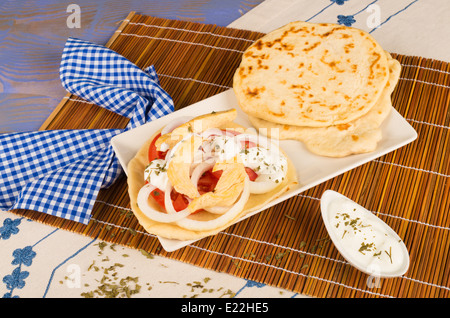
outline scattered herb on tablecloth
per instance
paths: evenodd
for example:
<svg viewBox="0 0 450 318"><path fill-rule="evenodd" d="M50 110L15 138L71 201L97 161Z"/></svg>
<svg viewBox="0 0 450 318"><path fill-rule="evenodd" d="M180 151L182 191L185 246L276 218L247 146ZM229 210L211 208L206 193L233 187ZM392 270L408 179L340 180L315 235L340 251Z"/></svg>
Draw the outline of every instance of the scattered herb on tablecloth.
<svg viewBox="0 0 450 318"><path fill-rule="evenodd" d="M81 295L86 298L128 298L141 292L142 288L138 277L128 276L120 278L120 271L125 265L118 262L108 265L97 264L98 260L93 260L89 266L87 271L92 271L102 273L102 277L94 280L99 284L96 286L92 286L92 290L82 292ZM212 297L212 296L221 298L226 297L233 298L236 294L230 289L225 289L221 287L217 289L206 285L211 281L210 277L206 277L201 280L196 280L186 284L190 289L189 293L182 296L185 298L196 298L201 296ZM106 252L106 248L109 244L105 242L99 242L97 245L99 249L99 256ZM180 285L180 282L167 280L156 282L159 284ZM147 258L154 259L153 255L142 249L138 250ZM101 263L111 262L110 258L107 256L101 259ZM149 291L154 288L147 282L144 287ZM116 252L116 244L110 244L110 250ZM121 254L125 259L129 254ZM84 287L90 287L90 284L85 284ZM252 254L253 257L257 255Z"/></svg>
<svg viewBox="0 0 450 318"><path fill-rule="evenodd" d="M142 249L138 250L142 253L141 254L150 259L153 259L154 257L152 254Z"/></svg>

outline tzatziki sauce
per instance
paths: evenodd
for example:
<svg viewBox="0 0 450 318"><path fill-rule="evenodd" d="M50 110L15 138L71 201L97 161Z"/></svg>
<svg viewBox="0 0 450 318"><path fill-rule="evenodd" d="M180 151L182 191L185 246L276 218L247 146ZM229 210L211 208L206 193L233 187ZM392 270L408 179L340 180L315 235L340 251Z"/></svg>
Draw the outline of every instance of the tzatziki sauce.
<svg viewBox="0 0 450 318"><path fill-rule="evenodd" d="M409 255L403 242L397 234L384 222L371 212L347 198L336 193L330 193L328 189L322 198L324 201L321 207L327 211L322 211L322 215L331 239L343 257L353 265L362 271L377 276L397 276L403 274L409 265Z"/></svg>

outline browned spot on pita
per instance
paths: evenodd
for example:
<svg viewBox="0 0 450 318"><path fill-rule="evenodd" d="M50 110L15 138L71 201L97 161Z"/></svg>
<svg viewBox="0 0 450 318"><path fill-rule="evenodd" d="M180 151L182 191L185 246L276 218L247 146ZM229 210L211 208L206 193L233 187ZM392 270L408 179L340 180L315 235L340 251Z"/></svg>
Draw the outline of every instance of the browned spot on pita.
<svg viewBox="0 0 450 318"><path fill-rule="evenodd" d="M260 60L259 58L257 61L258 66L257 68L259 69L264 68L262 69L267 69L270 68L266 65L263 65L262 62L261 58Z"/></svg>
<svg viewBox="0 0 450 318"><path fill-rule="evenodd" d="M345 44L344 49L345 53L349 53L350 51L350 49L354 48L354 46L355 48L354 43L350 43L346 45Z"/></svg>
<svg viewBox="0 0 450 318"><path fill-rule="evenodd" d="M261 87L261 88L256 87L252 89L249 86L246 91L246 94L252 97L259 97L258 95L265 90L265 87Z"/></svg>
<svg viewBox="0 0 450 318"><path fill-rule="evenodd" d="M327 107L331 110L334 110L340 106L338 105L330 105Z"/></svg>
<svg viewBox="0 0 450 318"><path fill-rule="evenodd" d="M285 114L281 112L282 113L277 113L270 111L269 112L270 114L277 117L281 117L285 116Z"/></svg>
<svg viewBox="0 0 450 318"><path fill-rule="evenodd" d="M336 128L341 131L346 130L350 127L350 124L339 124L341 125L337 125Z"/></svg>
<svg viewBox="0 0 450 318"><path fill-rule="evenodd" d="M319 36L323 38L326 37L327 37L332 34L336 31L337 31L345 29L345 27L338 27L334 28L331 30L323 34L319 35ZM325 25L326 27L326 24Z"/></svg>
<svg viewBox="0 0 450 318"><path fill-rule="evenodd" d="M375 58L372 62L370 66L370 72L369 79L373 79L374 77L374 71L373 69L376 63L380 60L381 56L381 55L376 52L373 52L372 55L376 57Z"/></svg>
<svg viewBox="0 0 450 318"><path fill-rule="evenodd" d="M317 42L315 43L309 47L303 49L303 51L307 52L312 50L317 47L320 43L321 42Z"/></svg>
<svg viewBox="0 0 450 318"><path fill-rule="evenodd" d="M254 45L256 49L261 50L263 47L263 42L260 40L259 40L255 42Z"/></svg>
<svg viewBox="0 0 450 318"><path fill-rule="evenodd" d="M339 61L333 61L329 62L325 61L324 57L321 57L320 61L325 64L327 65L335 71L339 73L341 73L345 71L337 67L337 63L338 64L341 62ZM330 80L333 79L337 78L335 76L334 78L330 78Z"/></svg>

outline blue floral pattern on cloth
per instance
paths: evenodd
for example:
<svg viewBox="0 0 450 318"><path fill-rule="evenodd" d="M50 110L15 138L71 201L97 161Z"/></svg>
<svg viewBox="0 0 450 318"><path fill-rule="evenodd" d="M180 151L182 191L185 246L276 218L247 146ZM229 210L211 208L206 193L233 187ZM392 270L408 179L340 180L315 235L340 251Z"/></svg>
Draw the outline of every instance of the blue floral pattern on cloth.
<svg viewBox="0 0 450 318"><path fill-rule="evenodd" d="M254 287L261 288L265 286L266 286L266 284L258 282L251 280L245 279L246 282L244 286L238 291L237 292L235 296L239 295L244 289Z"/></svg>
<svg viewBox="0 0 450 318"><path fill-rule="evenodd" d="M337 23L341 25L344 25L350 27L356 22L355 16L367 10L371 5L372 5L379 1L378 0L374 0L368 4L362 9L355 13L350 15L338 15L337 18Z"/></svg>
<svg viewBox="0 0 450 318"><path fill-rule="evenodd" d="M4 240L8 239L13 235L17 234L19 232L18 225L20 225L21 221L21 219L17 219L13 220L9 218L8 218L4 220L3 225L0 229L0 238Z"/></svg>
<svg viewBox="0 0 450 318"><path fill-rule="evenodd" d="M356 22L356 21L353 15L338 15L338 24L344 25L349 27L353 25L352 24Z"/></svg>
<svg viewBox="0 0 450 318"><path fill-rule="evenodd" d="M349 0L329 0L332 2L337 4L338 5L344 5L345 2Z"/></svg>
<svg viewBox="0 0 450 318"><path fill-rule="evenodd" d="M304 21L307 22L308 22L314 18L319 15L327 9L333 5L336 4L341 6L344 5L347 0L330 0L331 3L326 6L323 8L318 12L309 18Z"/></svg>
<svg viewBox="0 0 450 318"><path fill-rule="evenodd" d="M29 271L22 271L22 265L27 266L31 266L33 258L36 256L36 252L33 251L32 246L27 246L22 249L18 249L14 250L13 254L14 260L10 263L13 265L19 265L13 270L12 274L3 277L3 281L6 285L6 288L10 291L3 295L3 298L18 298L18 296L13 296L12 294L15 289L22 289L25 285L25 280L29 275Z"/></svg>

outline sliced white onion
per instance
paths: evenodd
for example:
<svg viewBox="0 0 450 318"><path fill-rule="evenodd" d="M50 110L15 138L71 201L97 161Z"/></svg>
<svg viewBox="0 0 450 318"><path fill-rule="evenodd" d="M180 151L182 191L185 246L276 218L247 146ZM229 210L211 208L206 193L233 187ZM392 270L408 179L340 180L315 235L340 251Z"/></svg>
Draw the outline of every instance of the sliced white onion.
<svg viewBox="0 0 450 318"><path fill-rule="evenodd" d="M278 186L278 183L277 183L273 181L250 181L250 193L255 194L261 194L266 193L272 190Z"/></svg>
<svg viewBox="0 0 450 318"><path fill-rule="evenodd" d="M168 182L165 189L164 194L164 203L166 211L169 214L175 214L178 212L174 209L173 204L173 203L171 199L172 186L171 186L170 182ZM182 212L181 210L180 212Z"/></svg>
<svg viewBox="0 0 450 318"><path fill-rule="evenodd" d="M191 181L196 187L197 185L199 180L203 173L211 169L212 169L215 164L215 160L211 158L207 160L198 164L193 170L191 176Z"/></svg>
<svg viewBox="0 0 450 318"><path fill-rule="evenodd" d="M153 185L149 184L145 184L140 190L137 197L137 203L140 210L149 218L155 221L163 223L170 223L175 222L187 217L191 212L187 209L174 213L169 213L161 212L152 208L148 203L148 198L151 192L156 189Z"/></svg>
<svg viewBox="0 0 450 318"><path fill-rule="evenodd" d="M249 180L246 176L244 183L244 188L239 198L235 204L224 214L212 220L206 221L202 221L186 218L180 220L175 223L183 228L190 230L199 231L204 231L216 229L226 224L235 218L243 209L248 200L250 194L249 187Z"/></svg>
<svg viewBox="0 0 450 318"><path fill-rule="evenodd" d="M176 128L192 119L194 117L188 116L182 116L172 121L161 130L161 135L163 135L171 132Z"/></svg>
<svg viewBox="0 0 450 318"><path fill-rule="evenodd" d="M230 206L217 206L204 208L202 208L208 212L215 214L223 214L229 211L232 207L232 205Z"/></svg>

